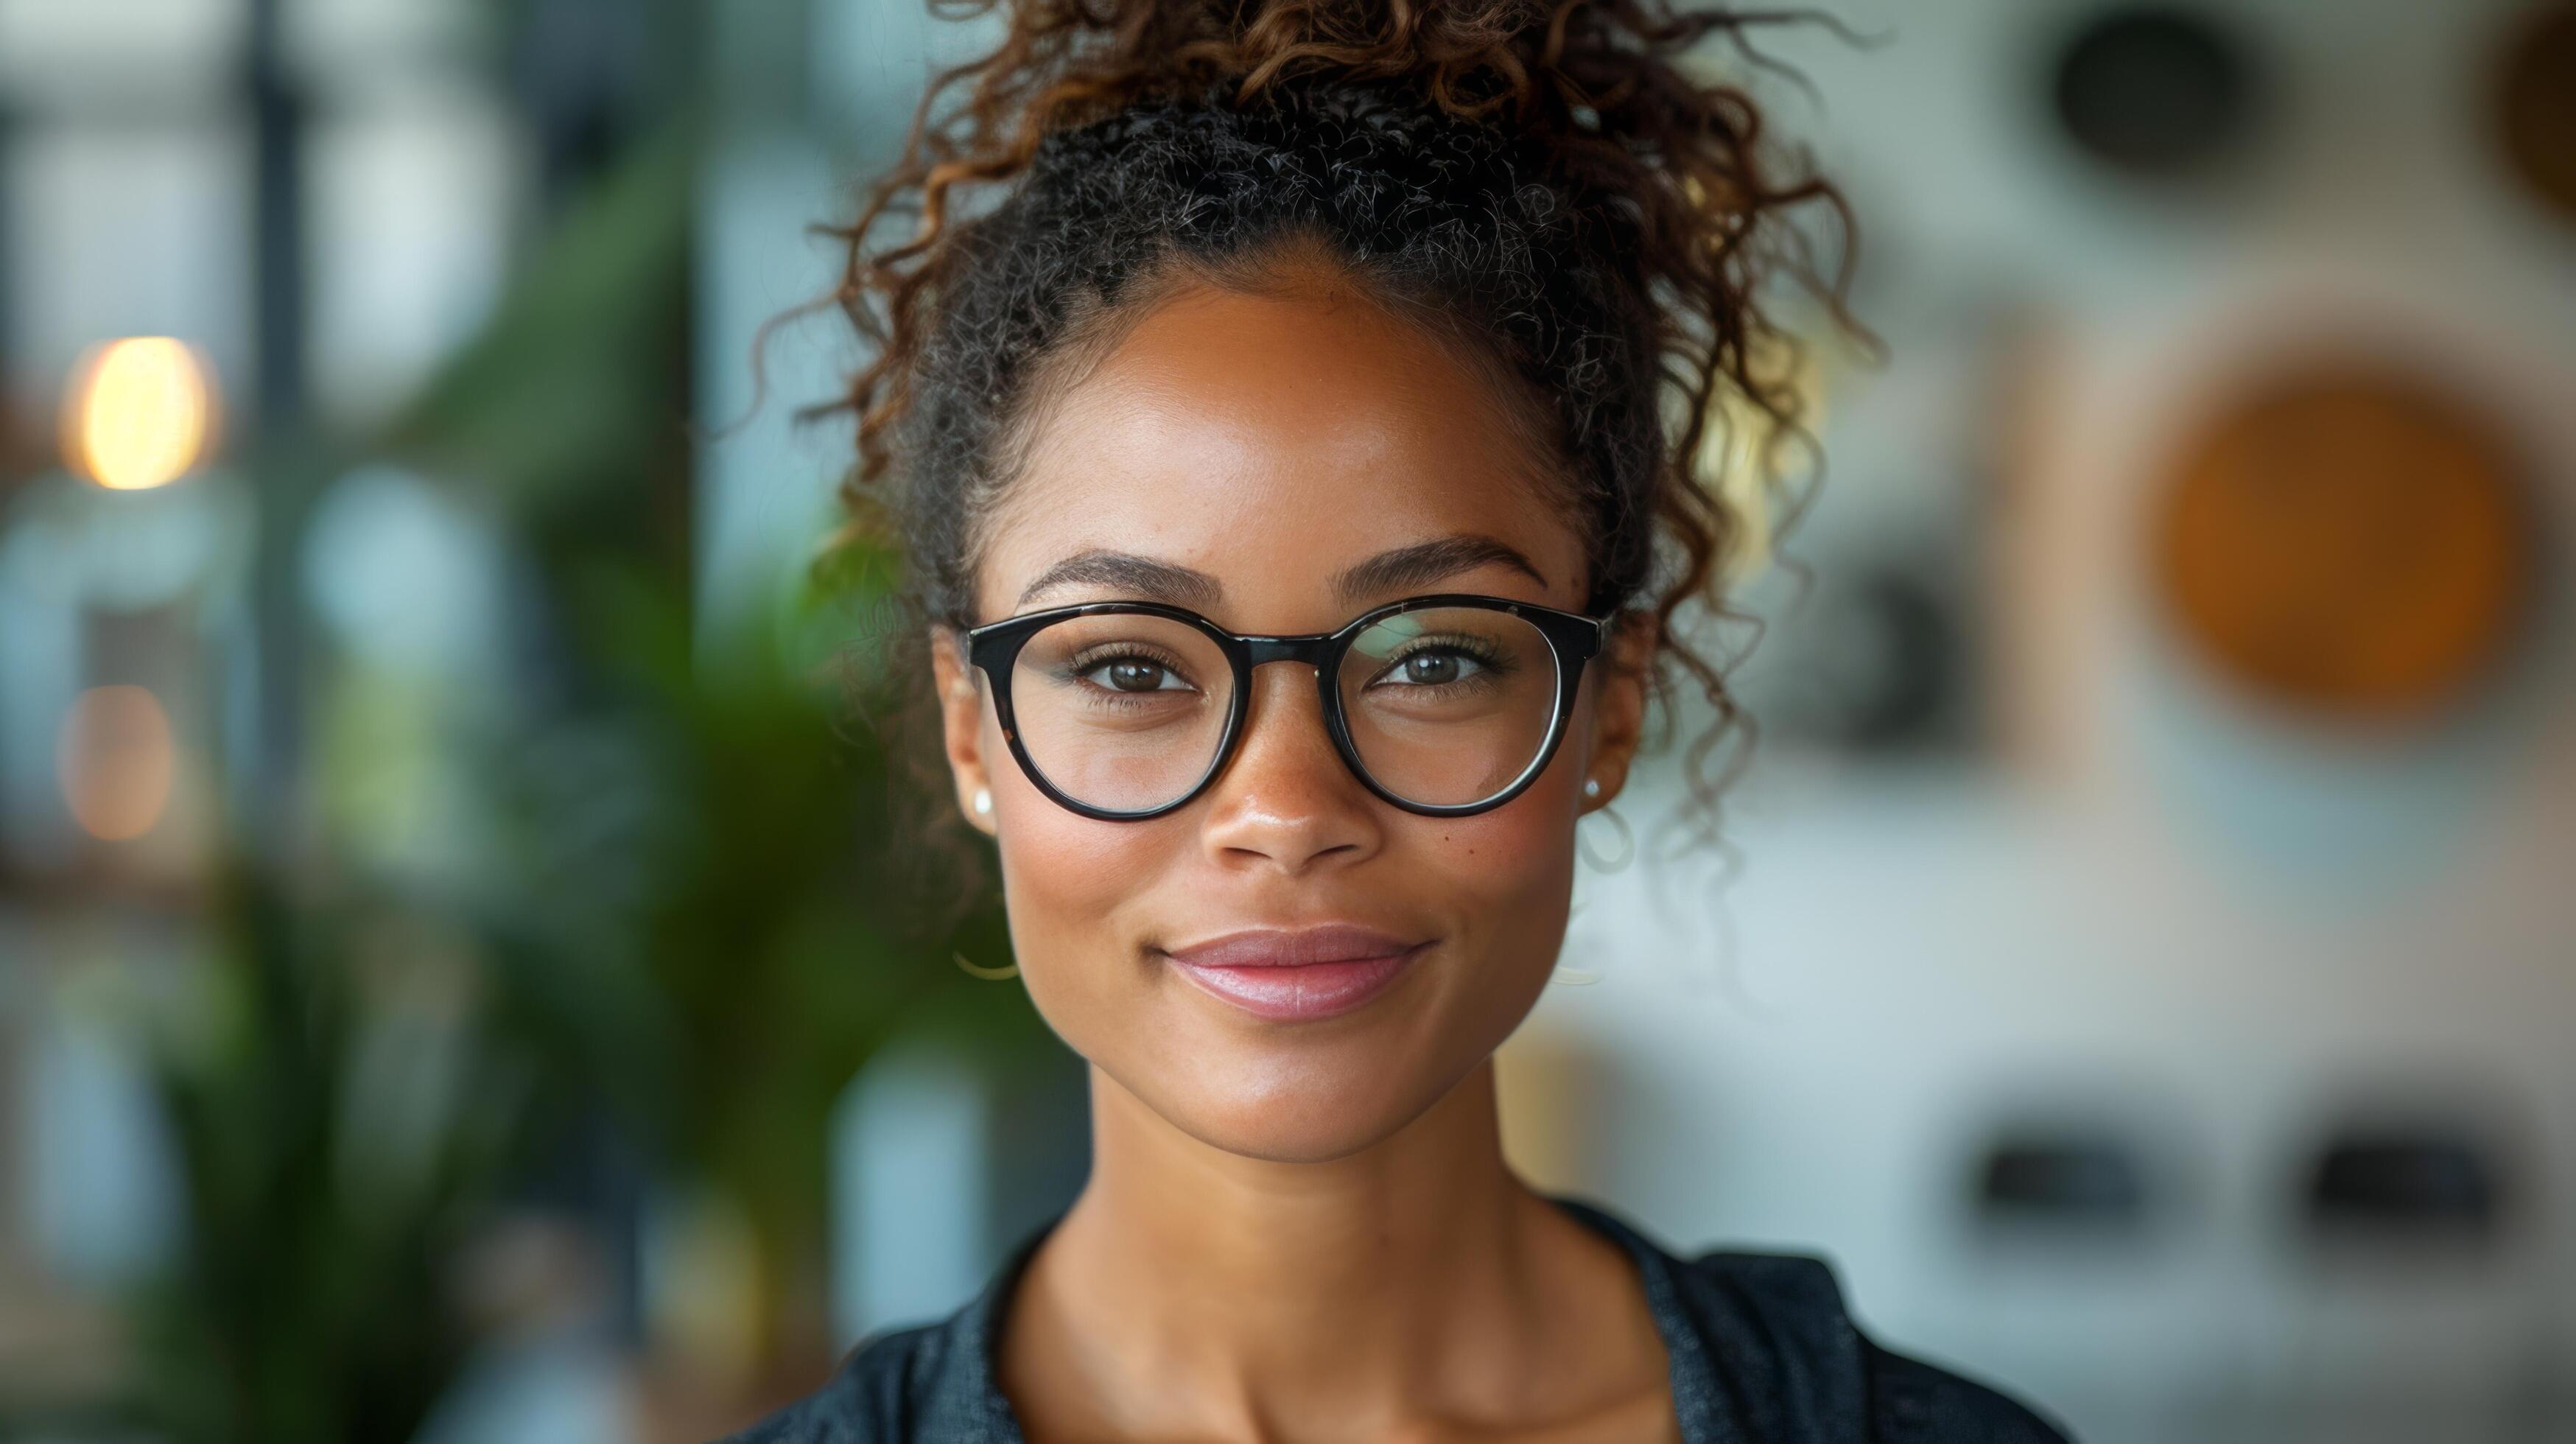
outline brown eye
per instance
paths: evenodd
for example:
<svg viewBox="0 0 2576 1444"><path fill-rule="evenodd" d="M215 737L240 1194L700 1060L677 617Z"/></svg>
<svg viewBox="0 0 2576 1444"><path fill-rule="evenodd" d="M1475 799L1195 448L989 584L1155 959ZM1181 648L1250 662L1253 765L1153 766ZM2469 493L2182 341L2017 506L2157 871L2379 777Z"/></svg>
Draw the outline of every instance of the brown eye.
<svg viewBox="0 0 2576 1444"><path fill-rule="evenodd" d="M1371 685L1388 685L1434 687L1446 686L1473 678L1488 669L1484 662L1465 650L1454 646L1435 645L1423 648L1394 661Z"/></svg>
<svg viewBox="0 0 2576 1444"><path fill-rule="evenodd" d="M1105 669L1108 674L1111 686L1121 691L1148 691L1161 689L1167 670L1158 664L1137 659L1110 663Z"/></svg>
<svg viewBox="0 0 2576 1444"><path fill-rule="evenodd" d="M1191 690L1191 684L1173 665L1145 655L1129 654L1105 656L1075 664L1069 673L1103 690L1127 694Z"/></svg>

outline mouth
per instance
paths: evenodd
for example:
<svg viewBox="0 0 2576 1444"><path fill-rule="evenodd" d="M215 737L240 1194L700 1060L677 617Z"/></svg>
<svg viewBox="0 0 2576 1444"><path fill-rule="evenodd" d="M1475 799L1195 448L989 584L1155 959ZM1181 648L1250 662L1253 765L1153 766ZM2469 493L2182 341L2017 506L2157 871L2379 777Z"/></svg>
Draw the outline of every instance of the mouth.
<svg viewBox="0 0 2576 1444"><path fill-rule="evenodd" d="M1298 930L1248 930L1161 952L1195 986L1256 1016L1274 1020L1308 1020L1333 1016L1356 1009L1394 981L1434 940L1413 941L1360 926L1336 925Z"/></svg>

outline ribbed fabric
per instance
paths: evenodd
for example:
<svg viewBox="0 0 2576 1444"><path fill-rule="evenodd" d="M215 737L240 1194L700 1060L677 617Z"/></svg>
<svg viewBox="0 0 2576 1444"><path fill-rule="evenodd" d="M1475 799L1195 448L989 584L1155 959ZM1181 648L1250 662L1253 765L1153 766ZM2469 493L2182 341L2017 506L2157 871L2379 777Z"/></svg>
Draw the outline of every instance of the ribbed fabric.
<svg viewBox="0 0 2576 1444"><path fill-rule="evenodd" d="M1654 1322L1667 1347L1674 1401L1684 1444L2068 1444L2063 1431L2002 1392L1877 1345L1850 1320L1830 1266L1808 1256L1716 1251L1683 1260L1607 1209L1573 1197L1551 1196L1551 1202L1625 1248L1638 1267ZM942 1320L878 1333L862 1341L822 1390L719 1444L1026 1444L1015 1414L997 1384L996 1367L1005 1301L1060 1213L1017 1244L976 1297Z"/></svg>

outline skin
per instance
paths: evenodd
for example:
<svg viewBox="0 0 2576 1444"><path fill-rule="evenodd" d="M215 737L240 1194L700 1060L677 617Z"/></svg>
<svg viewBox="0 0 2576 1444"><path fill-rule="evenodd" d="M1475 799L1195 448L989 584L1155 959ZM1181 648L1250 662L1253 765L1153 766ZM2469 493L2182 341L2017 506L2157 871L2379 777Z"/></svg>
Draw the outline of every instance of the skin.
<svg viewBox="0 0 2576 1444"><path fill-rule="evenodd" d="M1675 1440L1666 1354L1627 1256L1532 1192L1502 1161L1491 1055L1532 1008L1556 961L1568 919L1577 817L1618 796L1640 734L1642 633L1630 627L1588 672L1563 744L1527 792L1479 817L1423 818L1379 801L1346 770L1325 734L1310 669L1290 663L1256 668L1244 739L1226 771L1188 807L1144 823L1086 820L1039 794L1007 752L987 690L946 644L933 646L951 766L963 814L995 836L1019 973L1047 1023L1088 1061L1095 1153L1085 1190L1037 1252L1006 1313L1000 1381L1031 1440ZM1481 371L1320 271L1259 297L1187 282L1170 291L1035 423L1025 469L986 520L975 586L978 621L1083 600L1178 599L1238 632L1327 632L1379 600L1464 590L1580 610L1588 583L1581 541ZM1341 921L1437 942L1359 1010L1322 1020L1264 1021L1199 990L1157 951L1250 928ZM1531 567L1488 559L1355 599L1336 595L1331 578L1386 550L1461 536L1502 543ZM1164 599L1103 577L1022 592L1063 559L1098 549L1203 572L1218 595Z"/></svg>

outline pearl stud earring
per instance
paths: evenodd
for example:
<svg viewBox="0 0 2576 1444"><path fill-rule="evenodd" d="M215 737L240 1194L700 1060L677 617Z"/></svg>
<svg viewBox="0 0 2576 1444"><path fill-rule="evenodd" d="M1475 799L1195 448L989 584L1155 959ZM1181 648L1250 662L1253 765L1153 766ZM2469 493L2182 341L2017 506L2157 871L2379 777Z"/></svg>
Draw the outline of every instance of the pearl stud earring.
<svg viewBox="0 0 2576 1444"><path fill-rule="evenodd" d="M992 810L992 801L989 789L979 787L975 792L972 799L972 809L978 816L988 816Z"/></svg>
<svg viewBox="0 0 2576 1444"><path fill-rule="evenodd" d="M1598 798L1601 794L1601 784L1597 778L1587 778L1583 786L1584 794L1589 798Z"/></svg>

